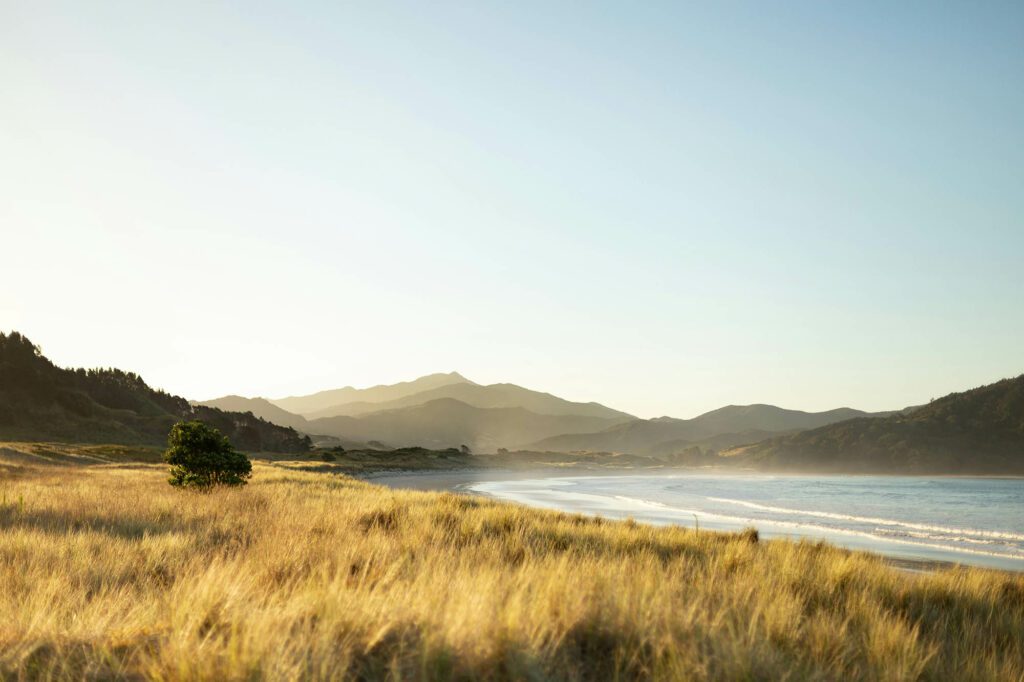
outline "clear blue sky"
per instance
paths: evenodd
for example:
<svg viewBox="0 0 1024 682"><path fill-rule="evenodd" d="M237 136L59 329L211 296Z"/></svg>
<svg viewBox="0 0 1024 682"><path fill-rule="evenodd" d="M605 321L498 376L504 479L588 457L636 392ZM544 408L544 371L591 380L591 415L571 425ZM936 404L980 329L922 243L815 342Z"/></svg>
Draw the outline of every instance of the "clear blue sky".
<svg viewBox="0 0 1024 682"><path fill-rule="evenodd" d="M367 385L455 369L480 382L511 381L579 400L596 400L644 416L689 416L728 403L770 402L801 409L897 407L1024 372L1024 4L1019 2L783 3L197 3L0 2L0 329L24 331L61 365L114 365L138 371L152 384L200 400L228 392L276 397L350 384Z"/></svg>

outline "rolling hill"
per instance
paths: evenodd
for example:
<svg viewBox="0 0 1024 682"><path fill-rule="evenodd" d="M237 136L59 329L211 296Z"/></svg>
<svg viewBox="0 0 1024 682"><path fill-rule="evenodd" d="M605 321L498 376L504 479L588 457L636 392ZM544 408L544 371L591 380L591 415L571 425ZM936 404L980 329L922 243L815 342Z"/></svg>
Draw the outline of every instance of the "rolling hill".
<svg viewBox="0 0 1024 682"><path fill-rule="evenodd" d="M231 395L212 400L199 402L196 404L232 412L250 412L255 416L277 425L290 427L300 431L306 431L308 421L303 416L291 413L263 398L247 398L235 395Z"/></svg>
<svg viewBox="0 0 1024 682"><path fill-rule="evenodd" d="M618 419L589 416L537 414L521 407L479 408L451 398L439 398L419 405L371 413L359 416L337 416L311 420L308 424L308 432L343 437L359 441L378 441L392 447L399 447L416 445L431 448L459 447L463 443L478 451L493 452L500 448L512 449L559 433L601 430L616 423Z"/></svg>
<svg viewBox="0 0 1024 682"><path fill-rule="evenodd" d="M250 414L222 410L212 407L191 404L183 398L152 389L136 374L115 369L63 369L50 362L32 342L17 332L0 335L0 439L27 441L57 441L83 443L137 444L163 445L172 424L183 419L201 419L216 427L238 447L248 451L306 452L311 442L293 429L272 424Z"/></svg>
<svg viewBox="0 0 1024 682"><path fill-rule="evenodd" d="M514 448L541 438L565 432L588 432L635 420L634 416L594 403L571 402L550 394L531 390L512 384L479 385L454 372L446 374L434 374L393 385L381 385L366 389L345 388L275 401L233 395L199 403L206 406L252 413L270 422L294 428L319 440L323 436L335 438L346 444L376 442L392 446L456 447L465 443L475 449L491 451L501 447ZM345 401L301 415L290 412L281 405L304 409L334 401Z"/></svg>
<svg viewBox="0 0 1024 682"><path fill-rule="evenodd" d="M479 452L494 452L500 448L567 452L582 451L624 453L659 457L678 463L716 464L784 471L868 473L1024 474L1024 375L960 393L896 413L867 413L847 408L811 413L767 405L727 406L690 419L659 418L644 421L596 403L578 403L510 384L478 385L456 373L436 374L400 384L362 389L347 388L277 401L231 396L196 404L150 387L136 374L115 369L65 369L55 366L24 335L0 333L0 440L162 445L173 422L183 419L204 419L225 433L237 446L248 451L306 452L311 440L297 431L347 446L378 442L390 447L450 448L465 444ZM309 417L290 412L279 403L312 410Z"/></svg>
<svg viewBox="0 0 1024 682"><path fill-rule="evenodd" d="M1024 474L1024 379L1023 375L960 393L954 393L911 411L876 419L856 419L769 440L723 453L740 464L771 470L868 473L1014 474Z"/></svg>
<svg viewBox="0 0 1024 682"><path fill-rule="evenodd" d="M537 414L586 416L621 421L635 420L634 416L604 406L594 402L586 403L572 402L547 393L538 392L508 383L488 385L481 385L467 381L449 384L432 389L422 391L384 402L373 402L361 401L339 404L327 409L310 413L305 416L310 419L338 416L356 416L378 411L391 410L420 405L447 397L478 408L510 408L519 407Z"/></svg>
<svg viewBox="0 0 1024 682"><path fill-rule="evenodd" d="M527 447L534 450L557 451L623 452L668 458L696 446L713 452L868 414L846 407L815 414L768 405L727 406L688 420L665 417L645 421L597 403L579 403L511 384L480 385L454 373L429 375L413 381L362 389L346 388L288 400L329 401L356 397L367 398L341 403L303 415L293 414L268 399L227 396L201 404L250 413L274 423L292 427L313 436L329 436L350 443L380 442L392 446L454 447L465 443L479 450ZM380 400L388 395L400 395L395 399ZM542 416L564 418L538 420ZM441 382L440 386L417 390Z"/></svg>
<svg viewBox="0 0 1024 682"><path fill-rule="evenodd" d="M288 397L268 401L291 413L305 416L317 412L322 412L336 406L353 402L379 403L396 400L421 392L452 384L471 384L469 380L455 372L428 375L411 381L387 385L380 385L364 389L358 389L350 386L338 389L327 390L309 395Z"/></svg>
<svg viewBox="0 0 1024 682"><path fill-rule="evenodd" d="M535 442L530 447L534 449L568 452L573 451L602 451L665 456L695 445L716 449L757 442L774 434L798 431L858 417L874 417L872 414L849 408L842 408L816 413L785 409L770 405L757 404L744 406L726 406L691 419L664 417L647 420L637 420L615 425L601 432L565 434ZM888 416L891 412L877 414Z"/></svg>

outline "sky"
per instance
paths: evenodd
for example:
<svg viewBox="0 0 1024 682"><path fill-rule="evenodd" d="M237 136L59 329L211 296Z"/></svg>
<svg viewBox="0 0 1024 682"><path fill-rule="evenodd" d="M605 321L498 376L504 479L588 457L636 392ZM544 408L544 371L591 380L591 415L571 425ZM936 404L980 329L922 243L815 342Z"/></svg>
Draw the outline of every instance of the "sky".
<svg viewBox="0 0 1024 682"><path fill-rule="evenodd" d="M727 404L771 403L797 409L895 409L1024 372L1024 4L1019 2L767 3L19 2L0 0L0 331L21 330L60 366L114 366L139 372L151 385L197 400L231 393L279 397L348 385L368 386L454 369L480 383L511 382L581 401L598 401L640 416L691 416Z"/></svg>

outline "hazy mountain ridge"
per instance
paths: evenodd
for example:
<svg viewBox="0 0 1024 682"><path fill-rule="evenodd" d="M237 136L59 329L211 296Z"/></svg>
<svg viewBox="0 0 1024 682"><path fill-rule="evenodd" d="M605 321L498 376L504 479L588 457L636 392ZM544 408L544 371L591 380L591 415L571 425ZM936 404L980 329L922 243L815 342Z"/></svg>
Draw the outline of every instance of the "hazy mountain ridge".
<svg viewBox="0 0 1024 682"><path fill-rule="evenodd" d="M233 412L250 412L254 415L269 422L282 426L290 427L300 431L305 431L308 425L305 417L287 411L275 405L265 398L245 398L234 394L211 400L197 402L196 404Z"/></svg>
<svg viewBox="0 0 1024 682"><path fill-rule="evenodd" d="M707 431L719 433L729 433L746 430L775 431L804 430L818 427L855 418L888 416L897 413L893 411L875 412L871 413L856 409L844 407L818 412L787 409L767 404L753 404L749 405L729 405L703 414L691 420Z"/></svg>
<svg viewBox="0 0 1024 682"><path fill-rule="evenodd" d="M856 419L769 440L728 453L744 464L772 470L794 470L892 473L975 473L1024 474L1024 375L971 390L951 394L913 410L878 419Z"/></svg>
<svg viewBox="0 0 1024 682"><path fill-rule="evenodd" d="M0 439L34 441L46 440L83 443L164 444L171 426L181 419L202 419L219 429L238 447L246 450L284 452L305 452L310 442L292 429L272 424L250 414L224 411L211 407L191 404L183 398L152 389L136 374L115 369L63 369L50 362L33 343L16 331L8 335L0 333Z"/></svg>
<svg viewBox="0 0 1024 682"><path fill-rule="evenodd" d="M271 422L290 426L314 436L329 436L351 442L379 441L393 447L420 445L445 448L466 444L478 450L525 447L550 451L625 452L673 459L673 455L696 448L714 452L867 414L847 407L813 413L762 404L725 406L688 420L665 417L643 420L596 403L579 403L511 384L480 385L455 373L435 374L391 386L381 385L366 389L345 388L293 399L337 400L340 396L377 398L403 393L399 398L377 402L362 400L338 404L305 416L293 414L266 399L228 396L202 404L250 412ZM432 414L434 419L459 422L445 426L425 423L424 414ZM566 417L560 421L537 421L540 416ZM420 391L420 387L439 382L443 385ZM444 401L425 410L417 409L437 401ZM517 410L521 412L494 413L489 410ZM386 413L374 419L365 418Z"/></svg>
<svg viewBox="0 0 1024 682"><path fill-rule="evenodd" d="M473 383L456 372L427 375L414 380L392 384L383 384L364 389L360 389L349 386L338 389L327 390L308 395L269 400L272 404L294 414L305 415L325 410L342 404L356 402L377 403L400 399L404 397L450 384Z"/></svg>
<svg viewBox="0 0 1024 682"><path fill-rule="evenodd" d="M707 455L717 453L740 446L748 445L781 435L799 432L795 430L785 431L774 431L753 430L740 432L718 434L694 440L686 440L678 439L661 442L647 448L646 455L657 457L671 461L676 461L678 455L685 453L690 454L697 452Z"/></svg>
<svg viewBox="0 0 1024 682"><path fill-rule="evenodd" d="M376 411L397 409L419 405L438 399L450 398L478 408L501 408L520 407L538 414L587 416L624 421L637 419L632 415L609 408L596 402L582 403L569 401L548 393L535 391L510 383L482 385L467 381L449 384L436 388L418 392L385 402L374 402L360 401L338 405L305 415L309 420L337 416L356 416Z"/></svg>
<svg viewBox="0 0 1024 682"><path fill-rule="evenodd" d="M393 385L381 385L366 389L345 388L287 399L292 404L307 407L315 403L356 397L367 398L339 404L303 415L293 414L269 399L226 396L200 404L249 412L274 423L289 426L308 434L318 442L325 436L339 439L345 443L365 443L375 441L394 447L421 445L440 448L455 447L465 444L477 450L519 447L535 440L559 433L599 430L637 418L596 403L579 403L511 384L479 385L452 371L447 374L434 374ZM391 395L401 396L390 400L379 400Z"/></svg>
<svg viewBox="0 0 1024 682"><path fill-rule="evenodd" d="M310 420L308 429L319 434L342 436L359 441L379 441L393 447L419 445L432 448L456 447L465 444L478 451L492 452L499 448L515 448L549 436L567 431L601 430L611 425L615 420L591 416L538 414L520 407L479 408L451 398L440 398L423 404L391 410L374 412L360 416L339 416Z"/></svg>
<svg viewBox="0 0 1024 682"><path fill-rule="evenodd" d="M714 446L715 449L756 442L775 433L797 431L858 417L875 417L870 413L850 408L841 408L820 412L809 412L787 409L765 404L744 405L731 405L708 412L691 419L679 419L668 417L634 421L614 426L601 432L585 434L564 434L534 443L531 447L544 450L565 451L604 451L643 454L668 455L694 445ZM888 415L893 413L885 412L878 415Z"/></svg>
<svg viewBox="0 0 1024 682"><path fill-rule="evenodd" d="M927 405L896 412L870 414L849 407L813 413L767 405L727 406L687 420L664 417L644 421L595 403L577 403L510 384L480 386L455 373L434 375L396 385L324 393L375 398L400 396L377 402L374 412L310 419L292 413L266 399L229 396L199 404L151 388L136 374L113 369L62 369L52 364L29 340L17 333L0 334L0 439L91 443L162 444L171 425L181 419L202 419L219 428L241 449L299 453L309 448L309 439L299 435L294 427L339 445L364 447L373 440L390 447L450 448L465 444L482 453L504 449L611 452L658 457L677 464L726 465L784 471L869 473L1024 474L1024 375L948 396ZM450 396L463 396L485 406L473 405ZM525 405L558 413L547 414L526 409Z"/></svg>

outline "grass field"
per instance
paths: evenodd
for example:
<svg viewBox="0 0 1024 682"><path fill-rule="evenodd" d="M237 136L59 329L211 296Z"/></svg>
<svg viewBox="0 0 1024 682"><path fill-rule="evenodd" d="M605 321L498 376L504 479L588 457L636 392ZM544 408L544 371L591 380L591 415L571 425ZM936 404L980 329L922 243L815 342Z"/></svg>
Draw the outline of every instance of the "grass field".
<svg viewBox="0 0 1024 682"><path fill-rule="evenodd" d="M0 676L12 678L295 679L734 679L1024 680L1024 576L962 568L921 575L899 572L875 557L816 544L758 540L751 534L720 534L607 521L534 510L446 493L397 492L344 477L258 464L249 487L206 495L171 489L159 465L103 463L83 465L10 458L0 471Z"/></svg>

